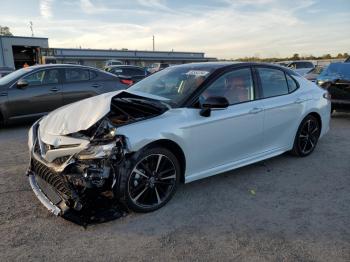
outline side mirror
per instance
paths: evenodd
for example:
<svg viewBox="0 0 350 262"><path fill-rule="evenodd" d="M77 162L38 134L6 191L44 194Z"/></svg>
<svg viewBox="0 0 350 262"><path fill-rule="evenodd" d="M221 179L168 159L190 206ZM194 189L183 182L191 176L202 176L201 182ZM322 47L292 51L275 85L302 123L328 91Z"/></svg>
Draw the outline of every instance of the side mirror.
<svg viewBox="0 0 350 262"><path fill-rule="evenodd" d="M224 109L228 107L229 105L229 104L228 100L224 97L216 96L212 96L214 97L208 97L205 101L201 103L201 108L200 115L205 117L209 117L212 109Z"/></svg>
<svg viewBox="0 0 350 262"><path fill-rule="evenodd" d="M27 80L23 79L20 79L18 80L16 85L18 89L22 89L26 88L29 84Z"/></svg>

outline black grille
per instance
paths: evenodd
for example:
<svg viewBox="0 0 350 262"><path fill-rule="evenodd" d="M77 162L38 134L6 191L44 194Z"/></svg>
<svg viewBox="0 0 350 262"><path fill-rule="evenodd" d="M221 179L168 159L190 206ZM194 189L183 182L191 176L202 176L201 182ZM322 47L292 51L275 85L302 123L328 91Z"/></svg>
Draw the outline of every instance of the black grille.
<svg viewBox="0 0 350 262"><path fill-rule="evenodd" d="M38 176L49 184L59 192L63 197L67 199L72 197L72 192L69 188L69 186L62 176L58 174L49 168L38 161L34 159L32 159L32 169L35 173Z"/></svg>

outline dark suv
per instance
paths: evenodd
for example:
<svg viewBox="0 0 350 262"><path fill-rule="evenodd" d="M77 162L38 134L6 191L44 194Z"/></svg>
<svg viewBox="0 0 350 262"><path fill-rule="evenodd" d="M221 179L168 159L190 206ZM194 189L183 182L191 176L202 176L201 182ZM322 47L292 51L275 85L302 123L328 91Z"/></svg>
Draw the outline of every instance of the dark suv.
<svg viewBox="0 0 350 262"><path fill-rule="evenodd" d="M350 110L350 63L332 63L317 77L316 83L320 86L328 90L331 95L332 106L332 110Z"/></svg>
<svg viewBox="0 0 350 262"><path fill-rule="evenodd" d="M21 69L14 72L0 79L0 119L1 123L8 123L20 120L37 118L57 108L70 103L86 98L100 94L127 88L128 86L121 83L117 76L94 68L76 65L62 65L56 64L54 65L39 65Z"/></svg>

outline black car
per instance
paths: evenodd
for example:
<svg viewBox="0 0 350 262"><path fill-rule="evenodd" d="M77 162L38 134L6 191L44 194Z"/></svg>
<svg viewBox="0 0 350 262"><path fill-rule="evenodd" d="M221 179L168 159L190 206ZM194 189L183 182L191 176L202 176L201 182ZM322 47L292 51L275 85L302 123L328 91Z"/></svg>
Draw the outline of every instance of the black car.
<svg viewBox="0 0 350 262"><path fill-rule="evenodd" d="M0 121L4 124L26 119L35 119L59 107L79 100L100 94L127 88L128 86L120 82L118 78L114 75L94 68L76 65L51 64L53 65L39 65L21 69L14 72L0 79Z"/></svg>
<svg viewBox="0 0 350 262"><path fill-rule="evenodd" d="M124 84L131 85L141 80L147 76L149 75L148 71L141 67L129 65L116 65L112 66L109 66L104 70L115 75L119 78L120 82Z"/></svg>
<svg viewBox="0 0 350 262"><path fill-rule="evenodd" d="M350 63L332 63L318 76L316 83L320 86L328 90L331 96L332 106L332 110L350 110Z"/></svg>

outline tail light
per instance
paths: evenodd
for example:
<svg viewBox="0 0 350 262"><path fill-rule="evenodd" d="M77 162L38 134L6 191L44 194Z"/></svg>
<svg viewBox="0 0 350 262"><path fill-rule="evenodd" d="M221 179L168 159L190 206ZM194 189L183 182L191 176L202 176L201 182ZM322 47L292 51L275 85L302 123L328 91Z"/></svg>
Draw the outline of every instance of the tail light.
<svg viewBox="0 0 350 262"><path fill-rule="evenodd" d="M127 85L131 86L133 84L133 80L125 79L121 79L120 82Z"/></svg>
<svg viewBox="0 0 350 262"><path fill-rule="evenodd" d="M323 97L328 100L331 100L331 94L328 92L327 92L323 94Z"/></svg>

